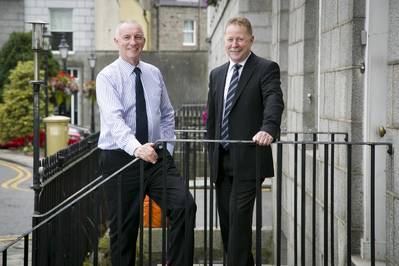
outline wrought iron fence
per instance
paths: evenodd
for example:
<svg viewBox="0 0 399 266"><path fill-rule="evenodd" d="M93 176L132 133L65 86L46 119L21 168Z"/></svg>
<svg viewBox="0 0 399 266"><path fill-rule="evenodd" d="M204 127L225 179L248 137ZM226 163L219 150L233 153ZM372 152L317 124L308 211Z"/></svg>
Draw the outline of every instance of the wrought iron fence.
<svg viewBox="0 0 399 266"><path fill-rule="evenodd" d="M311 221L311 251L312 263L316 265L315 253L321 251L324 255L323 265L334 264L334 245L329 245L328 241L334 242L334 166L334 162L336 147L344 147L346 151L347 180L347 233L347 244L346 263L351 266L352 214L351 200L352 174L352 147L370 147L371 181L371 254L372 266L375 262L375 239L374 235L375 203L373 194L375 179L375 148L387 147L389 156L392 156L392 143L354 142L348 141L346 133L330 133L326 132L310 133L291 132L292 140L280 140L272 145L277 153L276 162L276 196L276 226L274 230L276 237L274 258L266 258L262 255L265 248L262 231L264 226L262 204L262 182L256 182L256 198L255 217L253 226L255 235L254 250L257 265L273 262L280 266L286 261L282 239L284 233L282 226L282 210L287 200L282 197L284 192L283 187L286 177L283 173L283 168L291 166L290 158L283 158L283 152L293 147L294 153L294 187L300 187L300 196L294 192L294 227L295 263L300 259L302 265L309 265L311 262L306 260L308 246L305 241L307 231L306 186L306 180L311 177L311 191L316 195L317 184L323 180L324 205L323 220L324 241L322 251L316 248L315 196L312 200ZM97 163L96 152L93 141L88 153L74 160L66 155L46 162L53 170L43 170L41 205L41 212L34 215L34 228L17 239L26 241L24 252L28 257L28 235L34 232L34 238L33 261L33 265L81 265L82 259L90 250L93 255L91 259L93 266L98 264L97 246L101 228L104 224L104 218L101 214L104 206L100 188L107 182L139 160L134 160L105 179L98 175L96 168ZM201 216L196 218L196 226L201 237L196 238L195 262L205 264L224 263L223 252L215 247L218 229L214 185L210 180L207 160L208 145L219 145L220 141L207 140L203 138L204 131L181 131L184 136L172 141L181 152L175 157L187 186L193 193L197 203L201 205L203 211ZM163 221L161 229L143 228L144 206L140 208L140 229L138 251L138 265L158 263L166 266L166 212L162 212ZM13 242L0 250L2 254L3 265L7 265L7 251ZM307 158L309 154L312 159L312 176L307 176ZM320 173L316 171L317 158L322 158L324 170ZM161 237L155 241L160 244L160 254L156 255L154 238L157 232ZM255 145L250 141L230 141L231 145ZM337 135L342 135L344 140L336 140ZM301 245L299 255L297 252L299 240ZM306 136L304 140L298 140L301 135ZM91 163L86 163L83 158L87 158ZM165 201L160 207L166 208ZM40 165L46 168L43 160ZM299 182L298 169L301 169ZM165 147L167 140L161 142ZM326 181L330 175L330 184ZM73 186L75 191L67 187ZM300 239L296 230L300 231ZM193 166L200 163L201 167ZM201 197L196 196L200 191ZM50 184L54 185L50 191ZM298 212L298 198L300 203ZM332 199L329 203L329 194ZM149 215L151 220L151 210Z"/></svg>
<svg viewBox="0 0 399 266"><path fill-rule="evenodd" d="M175 117L176 129L182 129L186 130L189 129L191 130L196 129L194 130L204 129L207 115L206 105L204 104L183 104L179 109L175 111Z"/></svg>

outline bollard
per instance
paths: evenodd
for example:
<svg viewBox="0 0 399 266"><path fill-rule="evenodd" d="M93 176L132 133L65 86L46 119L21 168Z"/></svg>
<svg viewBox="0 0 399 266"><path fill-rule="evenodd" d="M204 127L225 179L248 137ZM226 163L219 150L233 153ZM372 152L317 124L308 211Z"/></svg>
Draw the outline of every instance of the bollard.
<svg viewBox="0 0 399 266"><path fill-rule="evenodd" d="M68 144L68 124L70 121L70 117L60 116L51 116L43 119L46 126L46 132L47 152L47 156L53 155L60 150L66 148Z"/></svg>

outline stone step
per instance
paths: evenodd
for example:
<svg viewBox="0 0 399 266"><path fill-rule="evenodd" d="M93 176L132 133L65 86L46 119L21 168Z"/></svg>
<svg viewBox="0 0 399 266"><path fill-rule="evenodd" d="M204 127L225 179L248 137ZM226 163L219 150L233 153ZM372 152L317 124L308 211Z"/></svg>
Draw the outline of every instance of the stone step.
<svg viewBox="0 0 399 266"><path fill-rule="evenodd" d="M352 264L356 266L367 266L371 265L371 261L368 259L361 258L361 256L359 255L353 255L351 256L352 262ZM386 266L386 263L382 261L376 261L375 264L377 266Z"/></svg>

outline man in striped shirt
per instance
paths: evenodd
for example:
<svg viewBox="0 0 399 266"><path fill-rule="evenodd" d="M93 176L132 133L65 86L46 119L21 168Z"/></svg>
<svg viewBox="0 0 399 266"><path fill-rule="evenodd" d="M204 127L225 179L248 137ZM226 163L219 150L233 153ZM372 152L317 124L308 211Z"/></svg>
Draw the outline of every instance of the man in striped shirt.
<svg viewBox="0 0 399 266"><path fill-rule="evenodd" d="M124 22L117 27L114 40L119 50L119 58L106 67L98 74L96 82L97 88L97 100L100 112L101 128L98 146L101 150L100 157L100 165L103 176L107 177L135 158L141 158L144 162L144 193L148 195L162 207L162 192L163 188L162 167L162 161L167 160L167 214L169 218L170 228L168 235L168 265L192 265L193 257L193 234L196 206L192 196L185 186L183 178L179 175L171 155L173 151L173 143L167 143L167 155L165 159L162 152L155 144L157 140L164 139L174 140L174 112L170 102L162 75L158 68L139 59L141 55L145 42L142 26L135 22ZM113 265L135 265L136 241L138 233L140 204L143 204L143 198L139 197L140 181L139 163L135 163L120 174L120 184L117 176L105 184L109 212L111 257Z"/></svg>

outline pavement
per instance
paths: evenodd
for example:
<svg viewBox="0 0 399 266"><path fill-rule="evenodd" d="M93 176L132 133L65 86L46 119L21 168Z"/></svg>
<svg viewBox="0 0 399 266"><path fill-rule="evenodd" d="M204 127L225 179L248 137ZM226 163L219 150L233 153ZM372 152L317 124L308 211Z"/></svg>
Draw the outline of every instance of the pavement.
<svg viewBox="0 0 399 266"><path fill-rule="evenodd" d="M0 149L0 160L2 160L10 162L24 166L31 169L33 168L33 155L28 154L24 154L22 151L9 149Z"/></svg>
<svg viewBox="0 0 399 266"><path fill-rule="evenodd" d="M9 162L31 169L33 168L33 155L25 154L22 151L9 149L0 149L0 160ZM7 265L16 266L23 265L23 252L20 251L23 250L23 241L21 241L9 248L7 253ZM6 245L12 241L16 239L16 236L11 236L7 237L1 237L0 242L0 248ZM31 241L29 241L29 245L31 245ZM30 257L29 260L30 263Z"/></svg>

